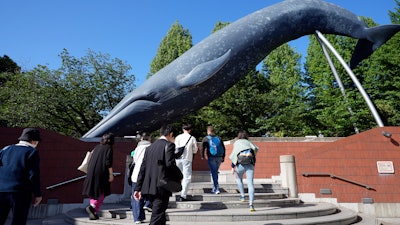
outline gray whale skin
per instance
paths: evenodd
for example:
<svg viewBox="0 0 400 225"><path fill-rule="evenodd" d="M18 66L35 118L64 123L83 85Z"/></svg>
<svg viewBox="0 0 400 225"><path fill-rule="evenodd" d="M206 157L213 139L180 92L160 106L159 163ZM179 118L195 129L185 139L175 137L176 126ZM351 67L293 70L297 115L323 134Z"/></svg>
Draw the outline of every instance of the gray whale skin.
<svg viewBox="0 0 400 225"><path fill-rule="evenodd" d="M344 8L319 0L286 0L276 4L257 11L242 18L214 33L194 46L175 60L152 76L136 89L123 98L107 116L83 136L82 139L99 137L107 132L111 132L118 136L134 135L138 131L153 131L159 129L162 124L175 121L190 113L195 111L208 104L221 95L243 77L269 54L273 50L283 44L305 35L315 34L316 29L324 34L335 34L359 39L351 60L350 65L353 68L400 30L400 25L386 25L369 28L355 15Z"/></svg>

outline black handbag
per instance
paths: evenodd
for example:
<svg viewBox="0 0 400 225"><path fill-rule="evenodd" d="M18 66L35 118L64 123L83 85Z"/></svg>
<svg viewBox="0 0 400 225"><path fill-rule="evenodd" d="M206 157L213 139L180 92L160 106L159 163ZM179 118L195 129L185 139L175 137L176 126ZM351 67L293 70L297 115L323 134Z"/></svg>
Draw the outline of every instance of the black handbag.
<svg viewBox="0 0 400 225"><path fill-rule="evenodd" d="M179 168L174 164L169 167L168 168L165 164L165 153L167 150L167 145L166 144L163 156L163 160L159 160L158 163L158 173L159 171L158 178L158 182L157 186L166 190L170 192L178 192L182 190L181 180L183 179L183 176Z"/></svg>
<svg viewBox="0 0 400 225"><path fill-rule="evenodd" d="M127 181L130 186L132 186L132 181L131 177L135 166L135 162L132 161L129 165L129 167L128 165L129 170L127 178Z"/></svg>
<svg viewBox="0 0 400 225"><path fill-rule="evenodd" d="M190 135L189 139L188 140L184 146L176 148L175 151L175 158L177 159L181 157L183 153L185 148L192 136Z"/></svg>

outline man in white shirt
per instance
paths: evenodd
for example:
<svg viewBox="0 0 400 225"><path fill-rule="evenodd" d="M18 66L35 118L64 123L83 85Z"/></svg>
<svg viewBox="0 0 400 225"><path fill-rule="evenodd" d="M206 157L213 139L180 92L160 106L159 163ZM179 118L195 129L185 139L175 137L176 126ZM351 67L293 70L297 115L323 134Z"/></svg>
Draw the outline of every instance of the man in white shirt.
<svg viewBox="0 0 400 225"><path fill-rule="evenodd" d="M177 148L185 146L182 156L176 159L176 164L180 169L183 175L182 186L182 190L178 201L187 201L187 194L189 186L191 182L192 170L192 163L194 154L196 154L198 150L197 142L196 138L190 135L192 128L191 124L183 124L182 129L183 133L179 135L175 138L175 144Z"/></svg>

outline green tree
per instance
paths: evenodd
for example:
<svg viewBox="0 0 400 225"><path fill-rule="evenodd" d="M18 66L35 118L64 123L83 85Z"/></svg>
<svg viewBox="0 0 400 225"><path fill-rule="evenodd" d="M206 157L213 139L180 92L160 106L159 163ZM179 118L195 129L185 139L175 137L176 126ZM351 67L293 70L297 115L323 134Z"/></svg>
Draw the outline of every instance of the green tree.
<svg viewBox="0 0 400 225"><path fill-rule="evenodd" d="M310 86L313 87L310 91L313 97L313 101L311 113L317 120L315 129L321 129L326 136L347 136L355 133L357 129L361 131L369 129L377 125L371 112L360 92L338 61L331 55L339 75L344 85L346 96L343 97L319 45L314 36L311 39L306 64L306 69L307 73L311 78ZM353 71L375 106L385 125L399 125L399 105L398 100L400 96L398 93L399 87L399 80L396 75L399 73L399 61L397 56L399 55L399 35L395 35L392 39L375 51L369 58L362 61ZM346 62L350 60L357 40L346 37L331 35L325 35ZM371 18L362 18L370 28L377 25Z"/></svg>
<svg viewBox="0 0 400 225"><path fill-rule="evenodd" d="M319 130L326 136L346 136L355 132L354 124L357 120L356 116L351 114L349 107L354 111L358 111L353 109L358 96L355 92L354 84L341 65L331 53L330 56L338 73L339 77L345 88L346 97L343 96L337 81L336 81L326 58L317 39L311 35L306 59L305 68L307 74L310 78L308 84L312 87L309 91L312 100L310 116L316 119L312 128L315 132ZM333 46L343 58L345 61L349 61L355 45L356 40L342 36L332 35L325 35L326 38Z"/></svg>
<svg viewBox="0 0 400 225"><path fill-rule="evenodd" d="M146 78L148 78L163 68L181 55L185 52L192 47L192 37L188 29L184 29L182 25L180 25L177 20L171 27L166 36L162 40L158 49L156 55L153 59L150 66L150 71Z"/></svg>
<svg viewBox="0 0 400 225"><path fill-rule="evenodd" d="M156 55L153 59L150 66L150 71L146 78L148 78L169 64L192 47L192 37L188 29L186 29L176 21L170 28L166 36L162 40L159 47ZM190 116L185 117L185 118L175 122L175 125L179 131L183 122L188 122L193 123L192 119L190 119ZM159 135L158 132L154 132L155 136Z"/></svg>
<svg viewBox="0 0 400 225"><path fill-rule="evenodd" d="M2 56L4 57L0 57L0 88L2 88L5 86L6 82L13 78L16 74L20 73L21 69L11 58L6 55ZM6 99L3 99L3 94L2 96L0 91L0 112L4 110L5 104ZM4 119L4 116L0 115L0 126L6 127L8 123L7 124L7 120Z"/></svg>
<svg viewBox="0 0 400 225"><path fill-rule="evenodd" d="M373 101L378 112L385 126L398 126L400 123L400 101L399 103L400 95L400 79L398 75L400 72L400 60L398 56L400 55L400 34L397 34L386 43L374 52L372 56L367 60L364 61L358 69L357 67L356 73L362 75L360 79L363 81L363 86ZM369 18L363 18L369 26L376 26L377 24ZM400 18L399 10L397 10L397 14L390 14L393 22L399 21L394 17ZM376 121L370 121L365 128L376 126Z"/></svg>
<svg viewBox="0 0 400 225"><path fill-rule="evenodd" d="M6 55L2 56L4 57L0 57L0 73L11 73L13 74L20 73L21 69L11 58Z"/></svg>
<svg viewBox="0 0 400 225"><path fill-rule="evenodd" d="M398 0L393 0L395 1L397 6L394 10L394 11L389 10L389 16L391 20L392 23L395 24L400 24L400 1Z"/></svg>
<svg viewBox="0 0 400 225"><path fill-rule="evenodd" d="M262 70L268 80L270 86L270 90L266 95L267 101L268 103L266 113L263 118L261 118L257 121L261 129L274 135L275 136L303 136L308 130L303 119L307 113L306 87L303 86L303 75L301 71L301 62L300 64L301 55L296 52L286 43L270 53L263 62Z"/></svg>
<svg viewBox="0 0 400 225"><path fill-rule="evenodd" d="M44 66L39 65L31 71L16 76L6 84L1 93L7 99L5 108L2 113L12 127L25 127L30 126L39 127L55 131L62 134L78 137L85 133L94 126L128 93L134 88L134 76L129 73L131 67L119 59L111 59L109 55L94 52L89 50L87 55L81 58L71 57L66 49L60 55L62 62L62 66L58 69L52 70Z"/></svg>
<svg viewBox="0 0 400 225"><path fill-rule="evenodd" d="M213 125L218 132L218 134L225 139L231 139L236 137L239 129L247 129L252 136L259 136L262 132L256 122L261 117L263 117L268 104L266 96L269 90L268 80L260 73L255 70L251 71L242 79L221 96L206 106L199 110L195 116L198 122L203 122L197 126L202 128L203 137L207 125Z"/></svg>

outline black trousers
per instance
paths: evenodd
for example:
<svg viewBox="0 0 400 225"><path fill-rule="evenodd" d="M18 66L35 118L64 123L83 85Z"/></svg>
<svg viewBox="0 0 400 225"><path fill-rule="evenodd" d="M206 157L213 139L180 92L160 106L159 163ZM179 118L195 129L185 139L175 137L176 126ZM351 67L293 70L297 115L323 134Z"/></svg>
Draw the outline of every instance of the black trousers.
<svg viewBox="0 0 400 225"><path fill-rule="evenodd" d="M26 224L30 206L31 205L32 197L31 193L19 192L0 192L0 225L4 225L11 209L12 213L12 225L24 225Z"/></svg>
<svg viewBox="0 0 400 225"><path fill-rule="evenodd" d="M168 207L169 201L169 195L165 195L161 194L156 196L153 195L149 196L149 198L152 204L152 212L151 216L150 223L149 225L166 225L166 211Z"/></svg>

